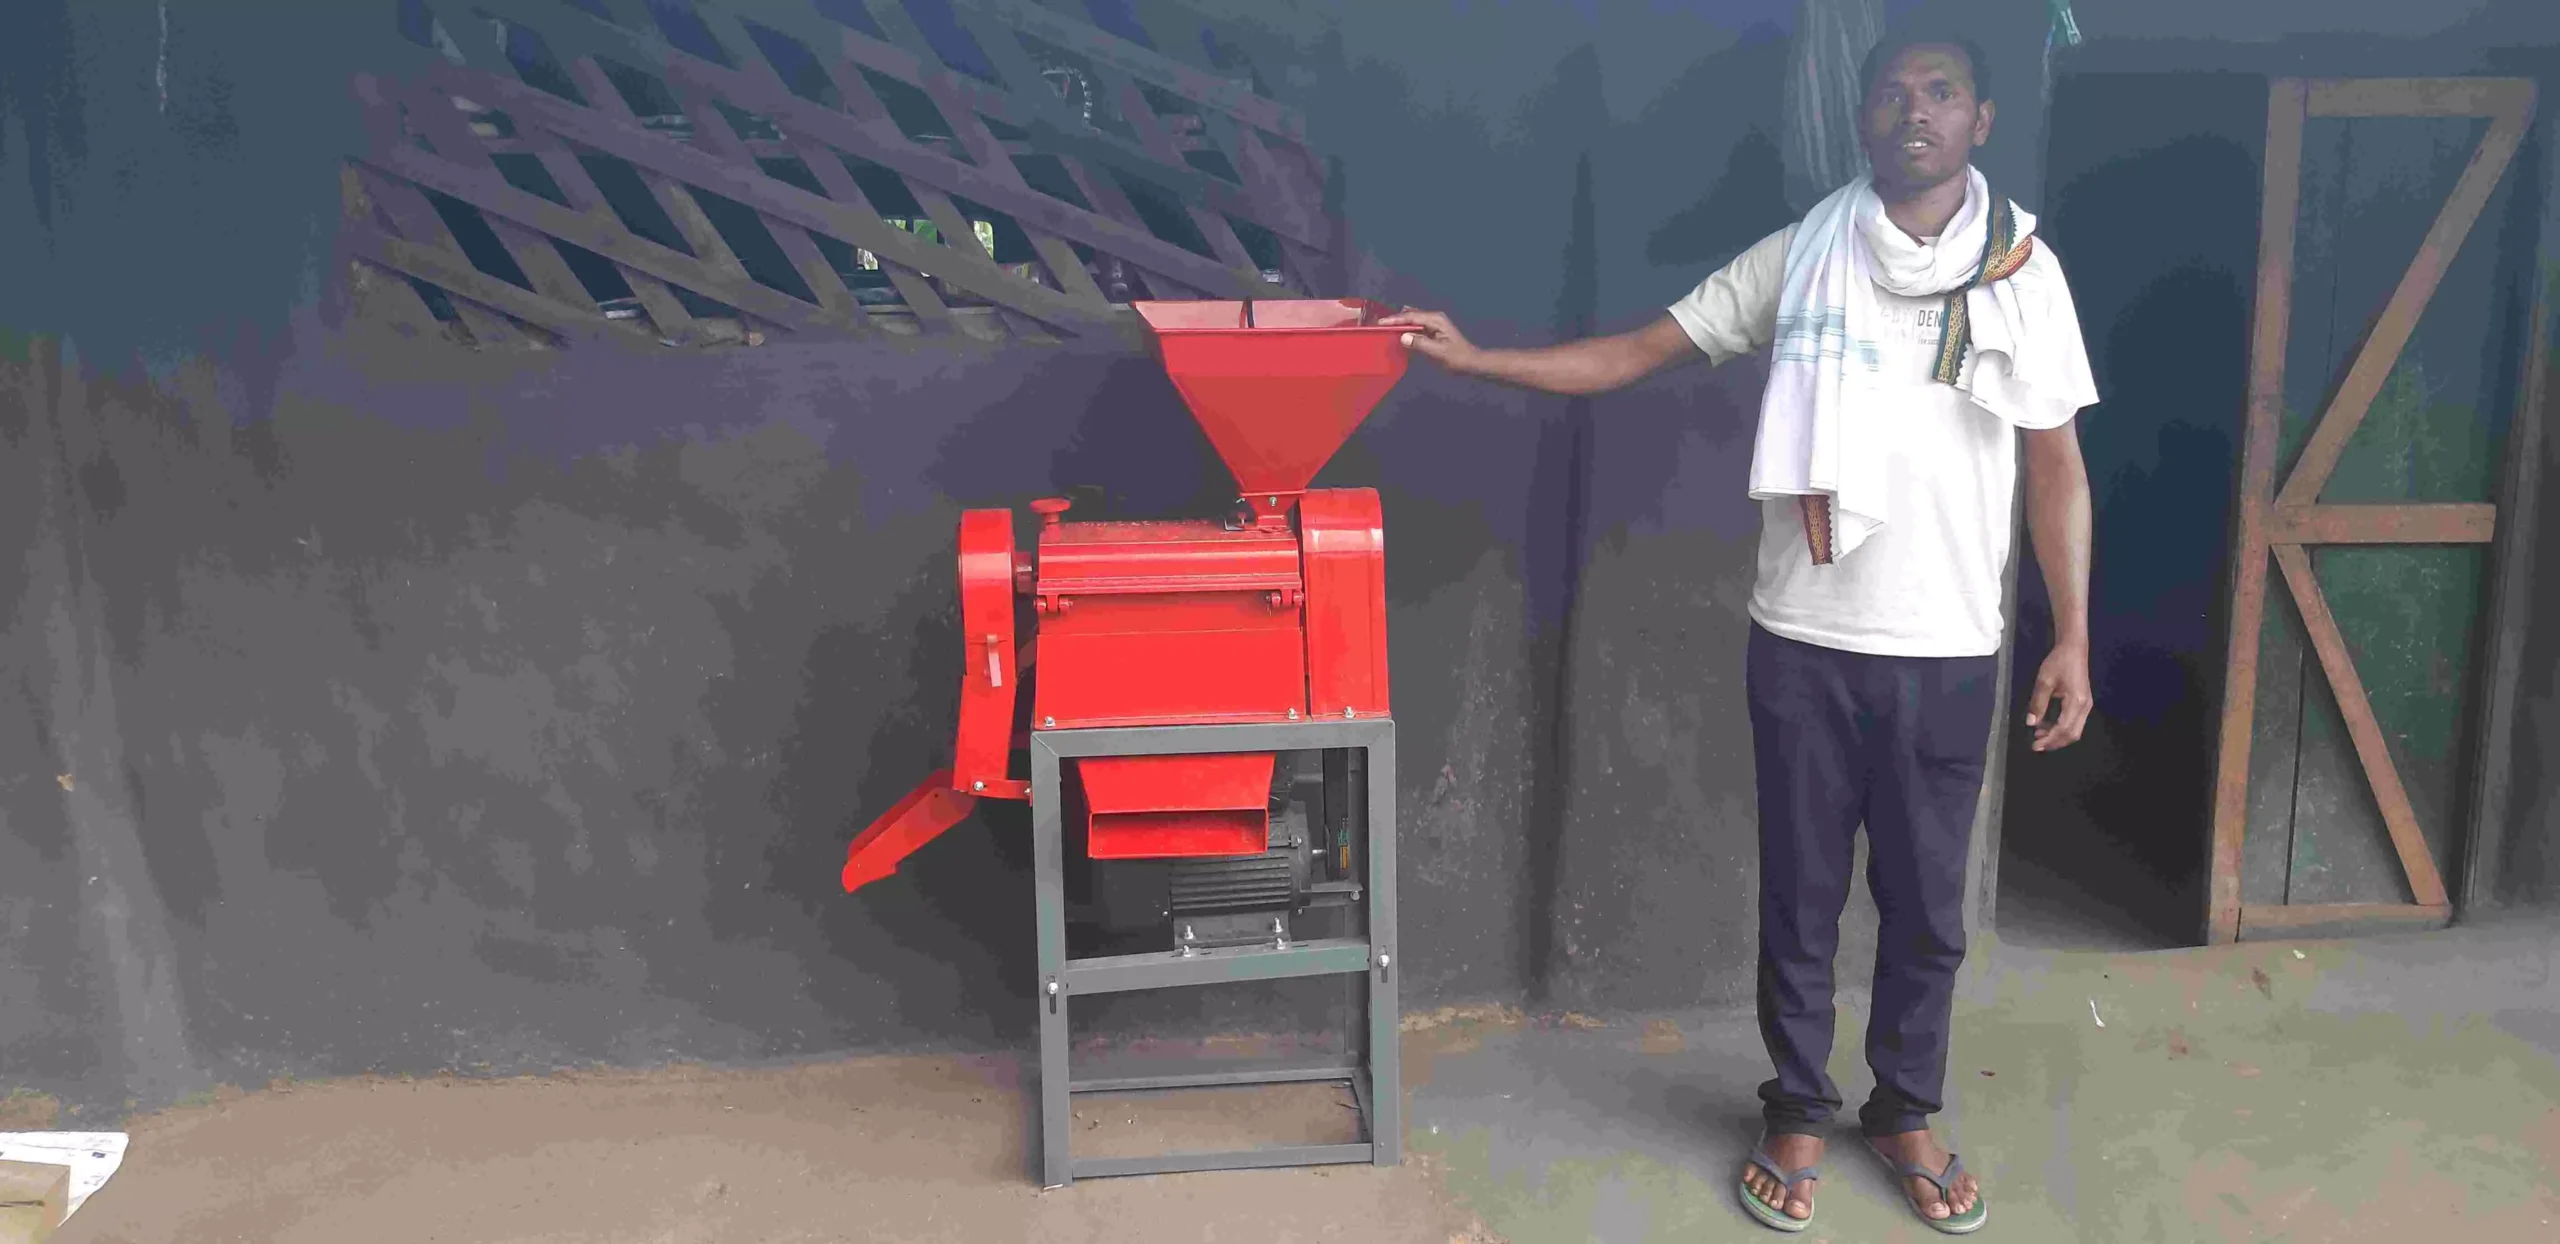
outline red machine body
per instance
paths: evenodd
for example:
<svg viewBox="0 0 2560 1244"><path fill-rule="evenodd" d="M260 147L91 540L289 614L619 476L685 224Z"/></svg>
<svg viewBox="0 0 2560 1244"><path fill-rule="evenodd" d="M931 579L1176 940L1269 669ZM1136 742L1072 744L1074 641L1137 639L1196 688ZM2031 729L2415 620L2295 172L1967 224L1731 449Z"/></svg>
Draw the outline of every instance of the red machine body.
<svg viewBox="0 0 2560 1244"><path fill-rule="evenodd" d="M1374 325L1384 308L1361 300L1137 303L1175 385L1239 483L1241 507L1231 519L1073 523L1062 499L1032 501L1040 522L1033 549L1018 549L1010 510L968 510L961 519L958 565L966 657L954 761L853 840L843 875L845 890L890 875L897 861L968 814L978 797L1027 799L1028 785L1008 772L1022 684L1031 682L1033 730L1276 722L1389 714L1383 515L1374 489L1307 490L1306 485L1399 378L1407 360L1398 329ZM1086 811L1087 854L1099 860L1259 855L1266 847L1274 754L1085 757L1075 763ZM1037 639L1016 647L1017 606L1026 601Z"/></svg>

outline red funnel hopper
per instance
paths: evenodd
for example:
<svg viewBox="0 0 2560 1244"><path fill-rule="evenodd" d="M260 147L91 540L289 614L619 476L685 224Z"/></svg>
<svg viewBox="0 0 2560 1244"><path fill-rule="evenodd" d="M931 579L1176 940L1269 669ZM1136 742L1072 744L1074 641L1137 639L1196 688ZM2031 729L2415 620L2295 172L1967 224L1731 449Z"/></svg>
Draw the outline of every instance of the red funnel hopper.
<svg viewBox="0 0 2560 1244"><path fill-rule="evenodd" d="M1139 301L1132 305L1153 332L1157 351L1175 386L1248 500L1261 512L1275 510L1300 493L1402 376L1409 357L1399 338L1409 329L1375 324L1391 311L1366 299L1237 301Z"/></svg>

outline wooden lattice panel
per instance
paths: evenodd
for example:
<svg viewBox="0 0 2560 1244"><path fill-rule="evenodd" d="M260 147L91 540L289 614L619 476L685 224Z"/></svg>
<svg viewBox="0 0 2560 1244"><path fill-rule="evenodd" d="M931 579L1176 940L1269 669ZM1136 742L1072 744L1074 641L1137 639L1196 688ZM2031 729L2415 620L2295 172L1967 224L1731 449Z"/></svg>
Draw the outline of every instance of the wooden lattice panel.
<svg viewBox="0 0 2560 1244"><path fill-rule="evenodd" d="M757 343L774 334L947 334L1040 341L1115 329L1133 298L1293 297L1334 284L1334 224L1322 213L1323 176L1298 115L1205 64L1184 63L1069 15L1072 0L615 0L402 0L404 30L439 53L425 72L396 79L363 73L352 82L370 146L347 170L347 234L366 313L484 345L554 346L610 336L672 344Z"/></svg>

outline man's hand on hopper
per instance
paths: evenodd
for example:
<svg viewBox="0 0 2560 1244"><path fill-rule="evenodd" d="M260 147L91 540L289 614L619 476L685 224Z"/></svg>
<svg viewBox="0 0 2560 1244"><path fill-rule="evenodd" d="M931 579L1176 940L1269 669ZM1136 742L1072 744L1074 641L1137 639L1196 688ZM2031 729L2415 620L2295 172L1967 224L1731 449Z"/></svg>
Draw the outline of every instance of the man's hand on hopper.
<svg viewBox="0 0 2560 1244"><path fill-rule="evenodd" d="M1464 336L1446 314L1407 307L1398 313L1378 320L1379 325L1411 327L1420 331L1404 333L1400 339L1408 349L1432 359L1453 371L1463 372L1471 370L1469 365L1480 351Z"/></svg>

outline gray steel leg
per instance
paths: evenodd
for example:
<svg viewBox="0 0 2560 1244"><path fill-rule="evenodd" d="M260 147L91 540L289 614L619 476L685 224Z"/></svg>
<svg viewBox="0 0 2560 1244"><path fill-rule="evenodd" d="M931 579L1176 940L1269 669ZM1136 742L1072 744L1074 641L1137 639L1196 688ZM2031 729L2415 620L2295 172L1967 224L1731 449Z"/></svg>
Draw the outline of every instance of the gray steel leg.
<svg viewBox="0 0 2560 1244"><path fill-rule="evenodd" d="M1377 732L1367 747L1367 891L1369 898L1369 940L1374 954L1370 972L1367 1056L1369 1070L1372 1155L1374 1166L1398 1165L1403 1141L1400 1072L1400 1029L1395 972L1402 966L1394 962L1397 943L1396 904L1396 768L1394 735L1391 728Z"/></svg>
<svg viewBox="0 0 2560 1244"><path fill-rule="evenodd" d="M1064 922L1063 836L1059 756L1036 738L1028 748L1031 765L1040 1034L1041 1150L1044 1187L1061 1187L1071 1182L1070 1135L1069 1001L1065 988L1066 944Z"/></svg>
<svg viewBox="0 0 2560 1244"><path fill-rule="evenodd" d="M1032 734L1030 748L1039 978L1042 1172L1044 1187L1066 1187L1080 1170L1089 1176L1369 1161L1381 1167L1400 1163L1403 1135L1396 949L1395 756L1392 720L1313 722L1284 726L1228 726L1097 729ZM1113 958L1085 961L1071 972L1066 950L1061 780L1062 756L1187 754L1344 747L1364 752L1366 806L1361 833L1365 848L1367 905L1365 939L1301 944L1287 951L1219 952L1175 970ZM1369 1141L1356 1145L1304 1146L1231 1153L1074 1160L1072 1154L1069 1008L1076 985L1097 989L1155 987L1157 977L1174 986L1320 972L1357 972L1362 940L1368 944L1365 1040L1358 1039L1364 1023L1355 1019L1352 1036L1364 1049L1348 1077L1363 1106ZM1311 1078L1301 1070L1277 1070L1258 1074L1208 1077L1218 1082L1275 1083ZM1347 949L1354 957L1337 967L1330 961ZM1194 1076L1164 1077L1166 1088Z"/></svg>

